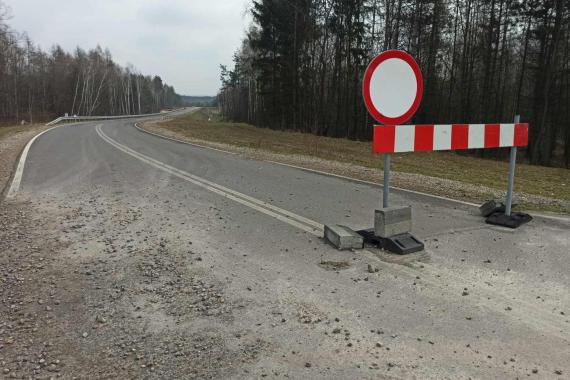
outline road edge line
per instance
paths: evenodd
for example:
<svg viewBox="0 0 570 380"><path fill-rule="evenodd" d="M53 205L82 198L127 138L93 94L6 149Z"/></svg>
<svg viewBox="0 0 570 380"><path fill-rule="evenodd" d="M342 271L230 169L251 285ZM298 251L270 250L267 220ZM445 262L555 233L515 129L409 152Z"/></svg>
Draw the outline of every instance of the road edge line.
<svg viewBox="0 0 570 380"><path fill-rule="evenodd" d="M280 165L311 172L323 175L366 184L377 187L382 188L382 184L337 174L303 167L269 160L265 160L265 161ZM392 186L389 188L399 191L441 200L473 207L479 208L480 205L475 203L455 199L428 193ZM570 222L570 217L566 217L565 215L558 216L554 215L550 215L532 212L532 215L536 217L564 222Z"/></svg>
<svg viewBox="0 0 570 380"><path fill-rule="evenodd" d="M217 151L223 153L234 155L238 155L238 153L228 151L207 146L199 144L193 143L178 139L166 136L156 133L145 130L145 129L138 126L138 122L136 122L135 124L134 122L134 127L138 130L156 137L172 141L179 143L197 147Z"/></svg>
<svg viewBox="0 0 570 380"><path fill-rule="evenodd" d="M366 184L381 188L383 188L382 184L366 180L356 178L323 171L290 164L283 163L275 161L267 160L269 162L280 165L298 169L315 173L319 174L343 179ZM414 190L407 189L394 186L390 186L390 188L398 191L410 193L438 199L462 204L470 206L479 207L479 205L474 203L455 199L437 195L422 192Z"/></svg>
<svg viewBox="0 0 570 380"><path fill-rule="evenodd" d="M37 138L50 131L63 125L59 125L50 128L39 133L30 139L25 146L21 152L19 156L18 163L15 170L7 192L5 198L9 199L13 198L18 191L20 187L23 174L24 168L30 148Z"/></svg>
<svg viewBox="0 0 570 380"><path fill-rule="evenodd" d="M320 223L287 210L239 192L195 175L185 171L171 166L161 161L141 153L129 147L118 142L105 134L102 129L101 124L95 127L97 134L105 141L119 150L136 158L145 163L170 174L204 188L214 193L233 200L288 224L319 237L322 237L324 226Z"/></svg>
<svg viewBox="0 0 570 380"><path fill-rule="evenodd" d="M271 160L262 159L262 161L298 169L312 172L320 174L344 179L352 181L376 186L381 188L382 185L374 182L351 177L340 175L333 173L303 167ZM166 136L153 132L147 130L138 126L138 122L134 124L135 128L145 133L161 138L192 146L208 149L234 155L240 155L237 153L221 149L199 144L194 143ZM397 187L391 186L391 188L399 191L411 193L448 201L478 207L479 205L469 202L421 192Z"/></svg>
<svg viewBox="0 0 570 380"><path fill-rule="evenodd" d="M100 124L96 129L100 137L108 143L121 151L134 157L149 165L222 196L237 202L318 237L322 238L322 234L317 234L314 229L307 230L307 225L300 220L307 218L294 214L302 219L291 218L284 218L279 213L287 210L276 207L277 211L267 207L272 205L262 201L180 169L171 166L159 160L139 152L134 149L122 144L108 136L103 131ZM517 316L513 317L512 313L497 305L496 298L509 302L512 296L498 291L483 289L477 296L476 304L496 313L515 319L524 324L567 340L567 336L559 327L559 315L544 311L536 307L527 300L520 300L521 304L525 310L517 311ZM453 274L452 267L447 270L452 274L437 269L437 267L428 263L415 262L410 265L400 264L384 261L373 251L367 248L361 252L367 257L375 260L378 265L396 270L400 273L411 278L417 278L418 273L425 273L422 277L427 284L448 293L453 295L453 291L449 289L449 280L456 284L463 283L464 279ZM257 205L246 198L251 198L265 205ZM518 317L526 313L527 319L524 320ZM485 229L485 224L480 227Z"/></svg>
<svg viewBox="0 0 570 380"><path fill-rule="evenodd" d="M350 181L374 186L380 188L384 186L378 183L328 172L280 162L271 160L262 159L258 161L266 162L288 167L319 174L326 176L338 178ZM391 189L402 192L418 195L473 207L479 208L480 205L475 203L447 197L394 186L391 186ZM188 145L220 152L233 155L240 155L237 153L208 146L194 143L166 136L156 133L148 131L138 126L138 121L134 126L134 127L144 133L164 139L169 140ZM533 216L545 219L566 222L570 222L570 217L566 217L565 215L557 216L532 212Z"/></svg>
<svg viewBox="0 0 570 380"><path fill-rule="evenodd" d="M23 175L25 165L29 151L32 145L39 137L48 132L54 129L64 126L68 126L81 124L81 122L79 123L63 124L57 125L38 133L29 140L21 152L19 156L18 163L15 170L6 193L5 199L12 199L20 189L21 182Z"/></svg>

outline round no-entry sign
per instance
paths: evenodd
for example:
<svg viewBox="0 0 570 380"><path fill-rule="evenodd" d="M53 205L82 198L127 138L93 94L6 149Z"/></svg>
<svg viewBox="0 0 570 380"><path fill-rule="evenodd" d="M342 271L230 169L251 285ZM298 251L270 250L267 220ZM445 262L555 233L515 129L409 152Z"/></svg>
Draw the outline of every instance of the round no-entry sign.
<svg viewBox="0 0 570 380"><path fill-rule="evenodd" d="M389 50L380 54L373 59L366 70L363 83L363 93L365 104L370 114L379 122L383 124L395 125L403 123L410 119L419 107L423 94L423 79L419 66L412 56L402 50Z"/></svg>

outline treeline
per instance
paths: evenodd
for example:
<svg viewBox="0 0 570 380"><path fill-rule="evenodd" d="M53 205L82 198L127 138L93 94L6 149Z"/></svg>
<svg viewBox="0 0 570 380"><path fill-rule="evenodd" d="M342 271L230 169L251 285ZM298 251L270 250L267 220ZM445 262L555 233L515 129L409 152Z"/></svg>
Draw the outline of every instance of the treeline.
<svg viewBox="0 0 570 380"><path fill-rule="evenodd" d="M182 95L181 98L183 105L187 106L200 107L217 107L217 97L213 96L192 96Z"/></svg>
<svg viewBox="0 0 570 380"><path fill-rule="evenodd" d="M163 108L181 105L180 97L171 86L164 84L159 76L145 76L139 73L132 67L123 68L114 62L108 49L104 51L99 47L87 52L79 48L72 54L68 53L58 46L53 47L50 52L45 52L40 49L24 34L20 34L8 28L5 22L7 12L0 1L0 121L43 121L66 114L73 115L121 115L159 112Z"/></svg>
<svg viewBox="0 0 570 380"><path fill-rule="evenodd" d="M373 121L366 112L361 94L363 72L373 56L386 49L403 49L412 54L421 66L424 77L424 99L418 112L410 123L497 122L511 122L515 114L520 114L523 121L530 123L530 145L526 153L531 163L545 165L570 165L570 0L255 0L252 5L253 24L246 35L241 48L235 53L233 70L222 66L222 88L219 94L219 104L225 118L276 129L291 129L322 135L363 139L370 139Z"/></svg>

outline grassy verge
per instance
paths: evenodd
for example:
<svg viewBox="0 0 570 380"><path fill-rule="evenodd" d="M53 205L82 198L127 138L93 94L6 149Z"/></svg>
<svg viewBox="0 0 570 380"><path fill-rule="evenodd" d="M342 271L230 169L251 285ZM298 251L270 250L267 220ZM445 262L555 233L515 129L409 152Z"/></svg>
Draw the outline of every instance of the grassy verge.
<svg viewBox="0 0 570 380"><path fill-rule="evenodd" d="M24 127L18 126L0 126L0 139L6 138L10 136L20 132L24 130Z"/></svg>
<svg viewBox="0 0 570 380"><path fill-rule="evenodd" d="M371 169L376 172L383 166L381 156L371 154L371 143L324 137L287 131L277 131L255 127L246 124L225 122L219 116L215 109L202 109L194 113L162 123L156 127L190 140L221 144L287 156L309 156L323 160ZM392 169L396 172L416 175L416 185L407 180L405 187L411 187L418 190L425 190L425 186L421 183L424 176L444 180L439 185L436 194L477 201L505 192L508 163L504 162L459 155L453 152L422 152L393 155ZM527 209L566 212L570 212L570 170L558 168L539 167L520 163L517 167L515 184L517 193L525 195L521 201ZM463 186L460 191L445 191L446 184L450 182L473 186ZM479 187L476 193L470 194L469 187Z"/></svg>
<svg viewBox="0 0 570 380"><path fill-rule="evenodd" d="M24 133L37 130L38 128L41 129L46 126L43 124L34 123L34 124L17 125L9 124L0 124L0 139L5 139L20 133Z"/></svg>

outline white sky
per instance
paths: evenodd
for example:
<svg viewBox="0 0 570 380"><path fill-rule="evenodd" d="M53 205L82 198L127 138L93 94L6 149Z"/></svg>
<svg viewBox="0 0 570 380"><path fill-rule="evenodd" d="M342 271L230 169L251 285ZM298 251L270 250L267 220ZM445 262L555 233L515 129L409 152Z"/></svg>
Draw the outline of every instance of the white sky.
<svg viewBox="0 0 570 380"><path fill-rule="evenodd" d="M93 48L98 44L103 48L109 48L115 61L124 66L130 62L141 72L148 75L159 75L181 95L215 95L219 87L219 64L231 65L233 53L240 45L251 18L248 13L249 0L1 0L11 8L13 17L7 23L18 32L27 32L32 40L46 51L56 43L71 53L77 45L86 50Z"/></svg>

